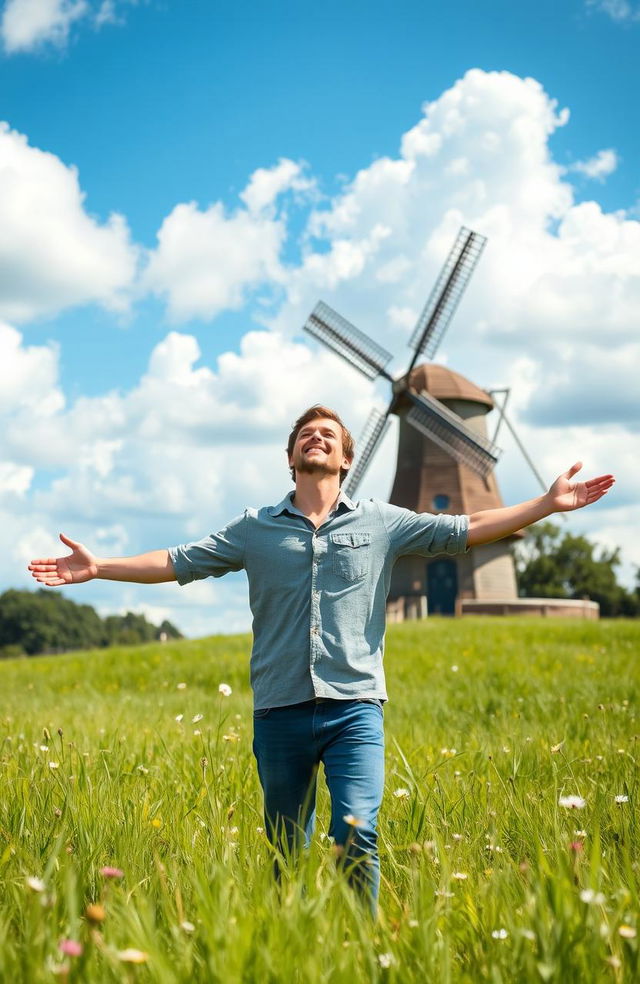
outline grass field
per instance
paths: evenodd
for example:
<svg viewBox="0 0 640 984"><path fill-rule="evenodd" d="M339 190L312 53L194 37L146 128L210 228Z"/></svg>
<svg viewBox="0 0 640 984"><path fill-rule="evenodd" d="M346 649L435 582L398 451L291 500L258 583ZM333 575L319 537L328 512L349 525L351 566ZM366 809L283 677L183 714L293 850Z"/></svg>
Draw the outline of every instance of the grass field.
<svg viewBox="0 0 640 984"><path fill-rule="evenodd" d="M639 940L638 772L640 623L433 619L389 629L386 658L390 702L386 707L387 785L380 825L383 882L379 923L371 925L337 871L326 831L328 812L324 788L319 800L319 823L312 848L278 893L272 883L270 850L263 829L261 797L251 749L252 721L248 674L249 637L224 637L0 663L2 745L0 813L0 980L4 982L301 982L559 982L640 981ZM233 688L230 697L218 692L220 682Z"/></svg>

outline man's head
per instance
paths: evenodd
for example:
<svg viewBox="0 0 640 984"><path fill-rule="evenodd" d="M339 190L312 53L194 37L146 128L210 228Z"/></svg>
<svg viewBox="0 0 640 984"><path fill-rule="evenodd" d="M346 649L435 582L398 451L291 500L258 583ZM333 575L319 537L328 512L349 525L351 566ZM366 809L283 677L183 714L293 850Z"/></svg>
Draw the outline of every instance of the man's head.
<svg viewBox="0 0 640 984"><path fill-rule="evenodd" d="M314 405L307 410L297 419L289 436L287 447L287 452L292 478L296 480L296 472L309 473L340 474L340 485L344 481L353 460L354 452L354 440L336 412L322 405Z"/></svg>

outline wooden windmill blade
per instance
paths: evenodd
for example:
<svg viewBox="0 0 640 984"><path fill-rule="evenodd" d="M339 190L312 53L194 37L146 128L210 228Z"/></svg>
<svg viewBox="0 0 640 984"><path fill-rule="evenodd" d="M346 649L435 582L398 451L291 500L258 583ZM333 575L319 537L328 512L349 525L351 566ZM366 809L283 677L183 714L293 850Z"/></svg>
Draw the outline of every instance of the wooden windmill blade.
<svg viewBox="0 0 640 984"><path fill-rule="evenodd" d="M390 380L390 376L386 371L386 366L392 360L392 355L340 315L328 305L321 301L316 305L304 326L305 330L330 348L370 379L375 379L379 374Z"/></svg>
<svg viewBox="0 0 640 984"><path fill-rule="evenodd" d="M458 461L484 477L488 475L497 462L501 452L492 442L468 428L458 416L441 402L424 392L419 395L407 390L406 395L413 405L406 415L406 419L409 423Z"/></svg>
<svg viewBox="0 0 640 984"><path fill-rule="evenodd" d="M350 470L348 477L345 482L344 491L349 497L353 496L389 426L388 412L382 413L374 407L370 412L357 446L361 449Z"/></svg>
<svg viewBox="0 0 640 984"><path fill-rule="evenodd" d="M432 358L435 353L470 279L486 243L486 237L480 235L463 226L460 231L423 310L419 318L409 343L414 353L408 372L412 370L422 353L426 353L428 358Z"/></svg>

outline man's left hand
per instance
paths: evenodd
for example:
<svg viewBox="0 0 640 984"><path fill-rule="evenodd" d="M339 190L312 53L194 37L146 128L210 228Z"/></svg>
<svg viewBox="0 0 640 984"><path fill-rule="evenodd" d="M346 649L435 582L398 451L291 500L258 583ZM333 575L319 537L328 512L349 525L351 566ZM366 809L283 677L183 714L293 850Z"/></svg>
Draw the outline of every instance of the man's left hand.
<svg viewBox="0 0 640 984"><path fill-rule="evenodd" d="M584 482L572 482L572 478L582 467L582 462L576 462L567 472L559 476L549 490L548 494L555 512L570 511L584 507L597 501L605 495L616 481L611 474L597 477Z"/></svg>

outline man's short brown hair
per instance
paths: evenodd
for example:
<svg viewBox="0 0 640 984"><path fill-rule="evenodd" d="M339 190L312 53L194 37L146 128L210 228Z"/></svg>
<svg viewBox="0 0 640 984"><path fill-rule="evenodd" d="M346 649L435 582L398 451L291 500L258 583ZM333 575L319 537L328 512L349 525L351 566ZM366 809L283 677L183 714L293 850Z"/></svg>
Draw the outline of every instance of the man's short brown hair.
<svg viewBox="0 0 640 984"><path fill-rule="evenodd" d="M295 422L288 439L287 450L288 457L290 461L299 431L312 420L322 418L330 419L338 424L342 431L342 442L344 456L351 462L353 461L355 444L351 434L335 411L320 404L316 404L306 410ZM348 473L348 469L340 469L340 484L343 483ZM295 482L295 470L292 466L291 471L292 478Z"/></svg>

